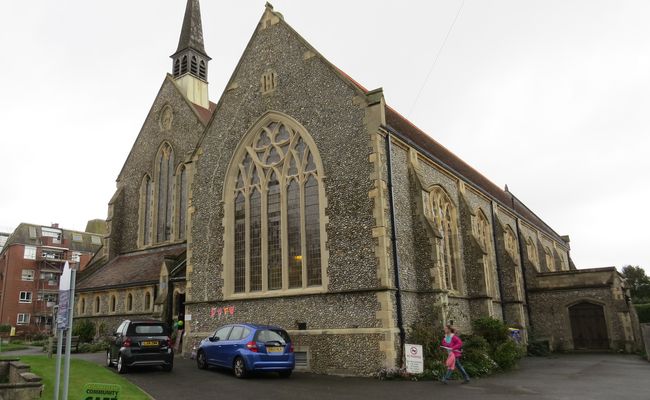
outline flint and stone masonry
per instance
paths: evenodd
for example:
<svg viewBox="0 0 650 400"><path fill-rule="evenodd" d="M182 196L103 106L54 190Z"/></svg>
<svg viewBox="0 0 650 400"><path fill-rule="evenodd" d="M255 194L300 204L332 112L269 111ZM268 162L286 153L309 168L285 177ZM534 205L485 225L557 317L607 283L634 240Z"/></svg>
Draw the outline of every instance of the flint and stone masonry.
<svg viewBox="0 0 650 400"><path fill-rule="evenodd" d="M408 329L418 322L453 323L464 333L471 333L471 320L490 315L524 331L524 338L547 341L552 349L636 349L641 334L624 279L613 269L577 270L570 257L569 238L556 233L508 190L502 190L387 105L381 89L367 90L325 59L268 4L218 103L205 103L207 63L198 0L189 0L171 75L166 76L117 180L117 190L109 203L107 244L79 277L77 304L80 314L108 333L124 318L158 318L170 322L185 319L184 355L222 324L244 322L280 325L291 334L302 368L316 372L366 376L381 369L401 366L401 346L410 339Z"/></svg>

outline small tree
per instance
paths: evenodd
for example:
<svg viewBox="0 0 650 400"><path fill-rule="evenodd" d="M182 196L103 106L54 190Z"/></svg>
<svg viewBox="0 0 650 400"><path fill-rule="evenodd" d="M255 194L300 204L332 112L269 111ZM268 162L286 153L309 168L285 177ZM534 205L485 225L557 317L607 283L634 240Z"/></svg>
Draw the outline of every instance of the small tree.
<svg viewBox="0 0 650 400"><path fill-rule="evenodd" d="M90 321L86 319L80 320L75 321L72 331L72 336L79 336L80 342L84 343L88 343L93 341L95 334L96 330L95 325Z"/></svg>
<svg viewBox="0 0 650 400"><path fill-rule="evenodd" d="M650 277L647 276L646 272L642 267L638 266L627 265L622 268L622 273L628 283L633 302L638 304L650 302Z"/></svg>

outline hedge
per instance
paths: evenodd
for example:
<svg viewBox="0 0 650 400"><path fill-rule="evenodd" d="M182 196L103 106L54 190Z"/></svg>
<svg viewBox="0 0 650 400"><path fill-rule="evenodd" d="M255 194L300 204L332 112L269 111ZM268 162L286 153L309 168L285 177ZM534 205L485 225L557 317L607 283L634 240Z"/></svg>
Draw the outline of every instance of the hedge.
<svg viewBox="0 0 650 400"><path fill-rule="evenodd" d="M650 323L650 303L646 304L636 304L635 307L639 318L639 322L642 323Z"/></svg>

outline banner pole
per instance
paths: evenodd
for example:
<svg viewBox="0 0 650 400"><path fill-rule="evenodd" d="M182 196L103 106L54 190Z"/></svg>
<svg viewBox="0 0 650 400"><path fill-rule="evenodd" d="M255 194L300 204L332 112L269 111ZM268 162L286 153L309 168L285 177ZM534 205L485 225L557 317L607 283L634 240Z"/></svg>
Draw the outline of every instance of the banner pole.
<svg viewBox="0 0 650 400"><path fill-rule="evenodd" d="M72 268L70 272L71 272L70 281L70 290L68 322L68 326L66 340L66 349L64 369L63 395L62 400L67 400L68 396L70 365L70 361L71 345L73 324L74 304L75 288L76 272L76 268Z"/></svg>
<svg viewBox="0 0 650 400"><path fill-rule="evenodd" d="M56 356L55 377L54 396L54 400L58 400L59 398L60 387L61 365L62 358L61 358L63 339L63 330L57 328L57 351Z"/></svg>

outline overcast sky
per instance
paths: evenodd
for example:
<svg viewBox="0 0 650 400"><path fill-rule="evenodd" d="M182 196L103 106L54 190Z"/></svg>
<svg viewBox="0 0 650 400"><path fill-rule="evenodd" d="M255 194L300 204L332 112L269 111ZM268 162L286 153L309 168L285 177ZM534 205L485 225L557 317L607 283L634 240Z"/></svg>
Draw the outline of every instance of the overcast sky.
<svg viewBox="0 0 650 400"><path fill-rule="evenodd" d="M272 3L285 19L328 59L369 89L383 87L387 102L500 186L505 185L559 233L571 235L572 256L578 267L642 264L650 271L650 214L647 207L650 197L650 1L634 1L521 1L467 0L441 1L321 1L277 0ZM0 71L3 81L0 98L2 184L0 194L0 230L12 230L20 221L47 225L54 221L69 229L83 229L87 220L106 217L107 204L115 189L115 180L171 64L169 57L176 49L186 0L115 0L109 1L35 0L31 1L3 1L0 5ZM264 1L201 1L206 49L212 59L209 72L211 100L217 101L263 11ZM460 14L433 69L432 64L459 9Z"/></svg>

